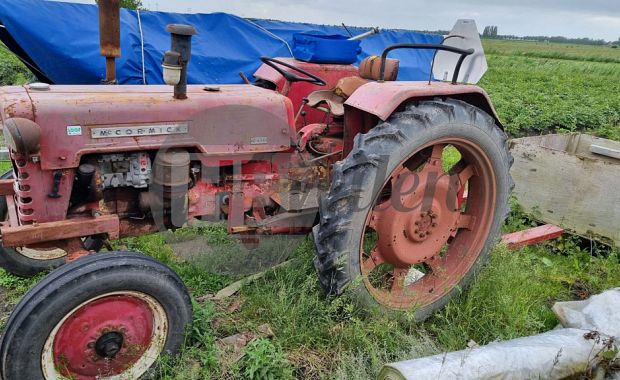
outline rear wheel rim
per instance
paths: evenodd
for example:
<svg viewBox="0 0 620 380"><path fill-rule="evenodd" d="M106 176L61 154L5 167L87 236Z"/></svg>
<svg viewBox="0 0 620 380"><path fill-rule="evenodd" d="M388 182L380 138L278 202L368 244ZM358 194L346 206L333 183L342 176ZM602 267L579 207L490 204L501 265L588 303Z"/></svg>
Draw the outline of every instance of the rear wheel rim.
<svg viewBox="0 0 620 380"><path fill-rule="evenodd" d="M462 138L442 138L429 143L399 163L386 181L369 210L360 245L360 268L366 288L377 302L391 309L402 310L423 307L439 300L453 290L471 269L483 250L493 223L497 192L495 174L490 160L477 144ZM456 148L462 157L448 172L444 172L444 150ZM468 197L464 201L465 190Z"/></svg>
<svg viewBox="0 0 620 380"><path fill-rule="evenodd" d="M143 375L155 362L163 350L166 340L168 328L168 318L163 306L152 297L141 292L130 291L109 293L87 300L68 313L54 328L45 342L41 358L44 379L64 379L68 378L77 380L96 379L136 379Z"/></svg>

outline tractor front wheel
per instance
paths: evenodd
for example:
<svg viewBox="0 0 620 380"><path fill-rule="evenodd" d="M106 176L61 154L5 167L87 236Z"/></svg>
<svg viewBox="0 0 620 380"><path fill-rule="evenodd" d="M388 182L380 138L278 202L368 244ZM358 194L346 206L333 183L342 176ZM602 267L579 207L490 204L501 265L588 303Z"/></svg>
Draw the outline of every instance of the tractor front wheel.
<svg viewBox="0 0 620 380"><path fill-rule="evenodd" d="M315 263L321 284L328 294L337 295L350 285L357 300L366 307L378 307L393 311L411 311L416 320L423 320L445 305L456 292L466 287L474 275L486 261L489 253L498 238L503 221L508 212L508 203L513 184L509 171L513 160L507 149L506 135L486 112L461 101L449 99L425 101L410 105L367 133L357 136L354 146L348 157L334 166L332 183L329 194L320 205L321 223L313 229L317 252Z"/></svg>
<svg viewBox="0 0 620 380"><path fill-rule="evenodd" d="M25 295L9 317L0 345L0 370L3 379L87 379L110 378L137 379L148 373L162 354L175 354L179 349L192 319L192 309L189 295L180 278L168 267L149 257L127 252L115 252L86 257L66 265L51 273Z"/></svg>

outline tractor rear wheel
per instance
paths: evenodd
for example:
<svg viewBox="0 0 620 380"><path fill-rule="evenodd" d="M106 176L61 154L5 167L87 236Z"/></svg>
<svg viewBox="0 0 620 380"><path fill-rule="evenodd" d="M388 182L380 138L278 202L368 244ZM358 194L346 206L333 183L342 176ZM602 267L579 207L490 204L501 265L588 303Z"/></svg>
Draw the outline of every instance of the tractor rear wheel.
<svg viewBox="0 0 620 380"><path fill-rule="evenodd" d="M415 320L423 320L442 307L460 290L466 287L474 275L486 262L490 251L498 238L501 226L509 210L508 203L513 184L509 171L513 160L507 148L506 135L486 112L461 101L436 99L412 104L366 133L356 137L354 146L348 157L334 166L332 183L329 194L320 204L320 224L314 228L314 239L317 250L315 265L323 288L330 295L340 295L349 284L355 298L365 307L378 307L393 311L411 311Z"/></svg>
<svg viewBox="0 0 620 380"><path fill-rule="evenodd" d="M53 271L24 296L9 318L0 345L0 374L4 380L23 379L85 379L108 378L137 379L149 372L161 354L175 355L184 341L184 336L192 320L192 309L190 297L181 279L168 267L147 256L126 252L113 252L85 257Z"/></svg>
<svg viewBox="0 0 620 380"><path fill-rule="evenodd" d="M56 248L44 249L34 249L25 247L13 248L0 246L0 267L6 270L11 274L22 277L31 277L43 271L56 268L64 264L66 253L64 250ZM101 250L104 244L104 240L97 237L88 237L84 239L84 245L87 250L96 251ZM0 220L6 220L7 216L7 205L4 197L0 197ZM13 171L9 171L0 176L0 179L13 179Z"/></svg>

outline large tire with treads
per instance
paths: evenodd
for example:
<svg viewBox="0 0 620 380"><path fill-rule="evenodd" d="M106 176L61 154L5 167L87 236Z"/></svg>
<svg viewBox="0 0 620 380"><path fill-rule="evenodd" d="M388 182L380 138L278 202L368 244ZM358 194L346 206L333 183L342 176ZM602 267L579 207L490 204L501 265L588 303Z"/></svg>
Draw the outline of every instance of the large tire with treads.
<svg viewBox="0 0 620 380"><path fill-rule="evenodd" d="M317 252L314 263L321 285L328 295L339 295L349 287L354 298L364 307L395 311L412 311L415 320L423 320L442 307L460 290L466 288L475 274L487 261L489 253L498 240L501 227L509 210L509 197L514 185L509 172L513 160L508 150L506 134L486 112L462 101L451 99L437 99L412 103L366 133L356 136L353 149L346 158L334 165L332 182L329 193L320 203L320 223L314 229L314 240ZM443 165L443 158L435 152L443 152L448 147L456 147L461 157L455 167L445 174L443 192L439 193L440 181L435 179L435 194L424 191L399 192L401 174L407 173L421 183L432 183L430 174L443 178L437 165ZM373 284L373 265L392 265L391 280L383 287ZM429 204L428 209L395 213L394 199L399 201ZM454 198L458 187L457 207L443 206L435 197ZM368 249L364 247L368 230L378 236ZM386 239L400 240L400 248L394 248ZM392 291L399 296L395 301L388 298ZM400 230L392 225L401 222L404 226ZM465 200L462 194L467 187L469 194ZM415 225L406 219L415 218ZM442 250L434 251L441 244Z"/></svg>

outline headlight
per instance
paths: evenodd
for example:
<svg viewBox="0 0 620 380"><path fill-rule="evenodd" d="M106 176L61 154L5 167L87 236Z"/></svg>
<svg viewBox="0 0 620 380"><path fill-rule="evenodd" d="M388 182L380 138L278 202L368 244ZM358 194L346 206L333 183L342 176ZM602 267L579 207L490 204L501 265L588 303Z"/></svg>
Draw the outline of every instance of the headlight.
<svg viewBox="0 0 620 380"><path fill-rule="evenodd" d="M14 151L26 155L36 153L40 150L41 127L38 124L30 120L22 118L9 118L4 121L3 133L7 146Z"/></svg>

